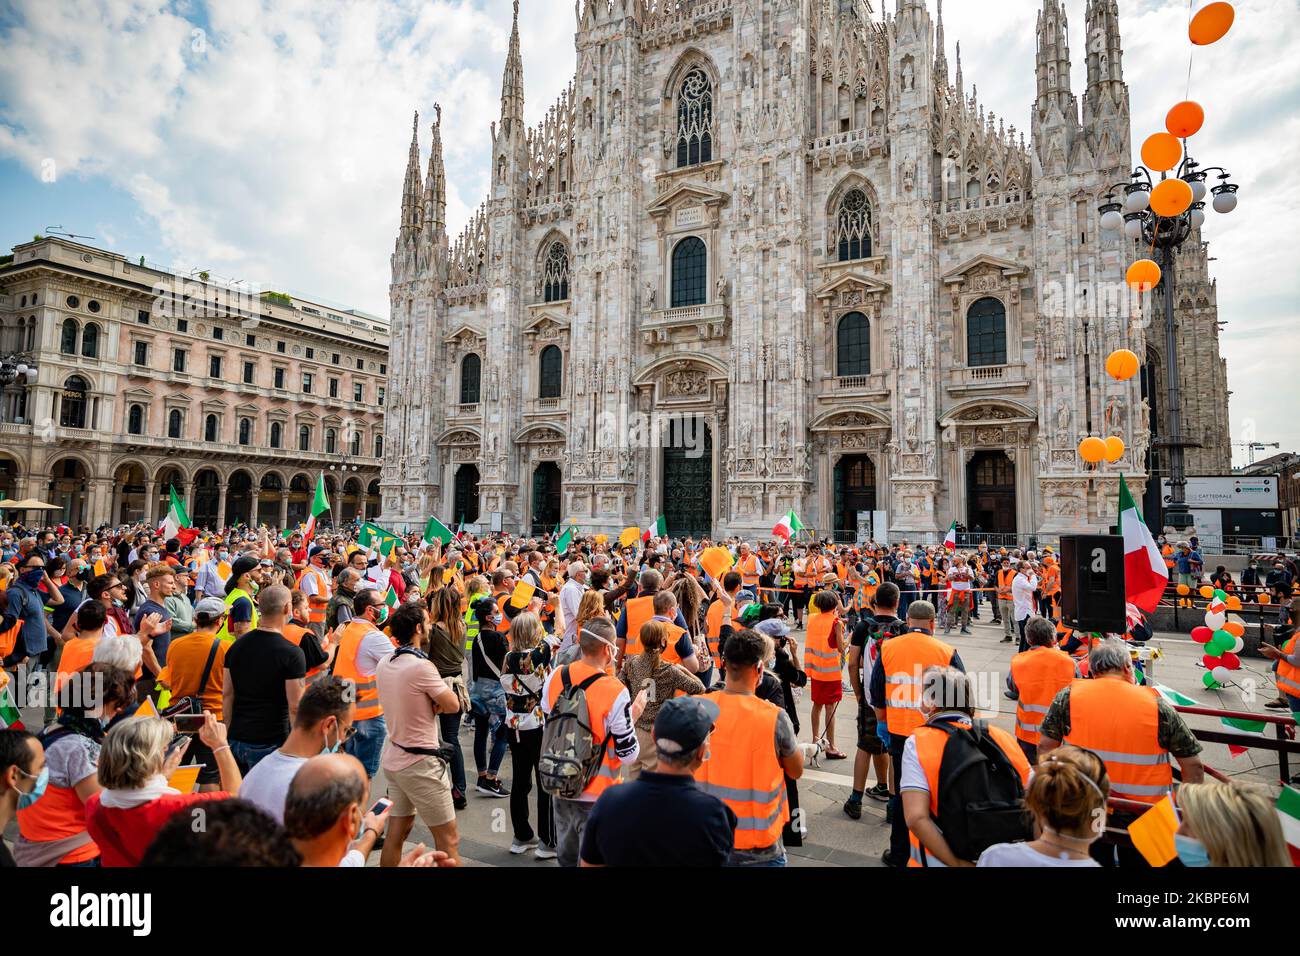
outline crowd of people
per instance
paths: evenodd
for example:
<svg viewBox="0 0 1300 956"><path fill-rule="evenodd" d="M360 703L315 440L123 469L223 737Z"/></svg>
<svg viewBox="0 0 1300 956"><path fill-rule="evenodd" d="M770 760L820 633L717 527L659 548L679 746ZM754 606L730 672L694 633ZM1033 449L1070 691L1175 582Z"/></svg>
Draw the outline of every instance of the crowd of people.
<svg viewBox="0 0 1300 956"><path fill-rule="evenodd" d="M809 830L797 787L809 760L849 760L836 737L836 713L847 691L857 703L852 788L842 812L861 821L865 800L882 804L891 841L881 860L888 866L1082 866L1139 864L1139 855L1107 838L1174 790L1178 766L1178 858L1189 865L1287 865L1289 859L1271 797L1251 783L1207 779L1199 744L1174 707L1135 679L1132 648L1151 636L1140 621L1122 636L1078 635L1060 623L1061 567L1051 548L1036 550L653 538L624 547L602 535L526 538L498 535L426 542L413 535L361 542L357 528L311 535L236 528L186 541L139 527L90 531L0 529L0 738L0 829L17 820L12 851L0 840L0 866L340 865L455 866L461 861L457 816L474 797L509 801L509 853L571 865L783 866ZM976 709L976 686L947 636L988 614L1010 649L1005 694L1016 706L1013 733L990 725ZM1279 613L1273 657L1280 705L1300 713L1300 650L1290 624L1294 563L1281 556L1271 570L1237 582L1219 568L1214 585L1274 594ZM1171 574L1198 584L1204 571L1171 545ZM725 547L730 567L706 573L701 555ZM418 816L434 846L406 847ZM40 715L39 726L23 729L15 704ZM797 707L806 693L812 706L806 732Z"/></svg>

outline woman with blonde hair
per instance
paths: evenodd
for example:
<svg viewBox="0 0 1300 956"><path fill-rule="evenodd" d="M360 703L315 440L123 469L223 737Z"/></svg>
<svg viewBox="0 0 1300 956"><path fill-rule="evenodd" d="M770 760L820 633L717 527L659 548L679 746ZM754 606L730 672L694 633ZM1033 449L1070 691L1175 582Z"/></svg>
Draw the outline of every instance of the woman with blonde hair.
<svg viewBox="0 0 1300 956"><path fill-rule="evenodd" d="M513 836L510 852L518 856L533 848L536 858L550 859L556 856L554 831L552 825L550 796L542 787L538 771L543 735L542 690L552 667L553 655L560 642L560 636L546 634L537 614L525 611L514 617L509 630L509 648L503 661L500 680L506 696L506 723L514 777L510 794L510 812ZM536 777L539 845L529 820L528 797L534 783Z"/></svg>
<svg viewBox="0 0 1300 956"><path fill-rule="evenodd" d="M1177 800L1182 816L1180 829L1175 835L1175 844L1180 862L1189 867L1287 867L1292 865L1274 800L1264 787L1233 779L1224 782L1214 781L1184 785L1178 790Z"/></svg>
<svg viewBox="0 0 1300 956"><path fill-rule="evenodd" d="M653 731L654 721L662 702L682 694L695 695L704 693L706 688L697 676L678 664L665 662L662 656L669 642L668 622L651 619L642 625L640 633L643 652L624 659L618 676L629 689L633 699L646 687L652 687L646 707L634 724L640 747L639 757L630 767L630 775L635 778L642 770L654 771L657 765L657 752Z"/></svg>
<svg viewBox="0 0 1300 956"><path fill-rule="evenodd" d="M438 714L440 740L452 745L452 757L450 764L453 792L453 803L456 809L464 809L467 804L464 756L460 746L459 735L463 715L468 709L468 695L463 674L466 638L466 624L461 612L461 596L454 586L434 588L429 594L428 607L430 621L428 655L442 679L454 689L461 704L461 710Z"/></svg>
<svg viewBox="0 0 1300 956"><path fill-rule="evenodd" d="M983 867L1097 867L1101 865L1090 856L1090 846L1104 834L1110 785L1102 759L1092 751L1065 744L1040 759L1031 774L1025 799L1026 807L1034 817L1038 837L1032 841L996 844L982 852L976 865Z"/></svg>
<svg viewBox="0 0 1300 956"><path fill-rule="evenodd" d="M685 573L671 588L681 613L686 622L688 632L695 650L695 654L699 669L696 674L706 688L711 686L714 666L708 644L707 629L702 620L701 609L706 596L702 588L694 576Z"/></svg>

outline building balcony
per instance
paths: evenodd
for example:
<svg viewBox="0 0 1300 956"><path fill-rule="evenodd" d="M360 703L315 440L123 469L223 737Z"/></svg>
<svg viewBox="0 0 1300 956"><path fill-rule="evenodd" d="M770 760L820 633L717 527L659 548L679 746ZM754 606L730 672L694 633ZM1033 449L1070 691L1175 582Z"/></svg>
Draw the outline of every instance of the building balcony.
<svg viewBox="0 0 1300 956"><path fill-rule="evenodd" d="M861 160L884 152L886 141L886 132L884 127L864 127L813 139L809 143L809 155L815 167L831 165L856 159Z"/></svg>
<svg viewBox="0 0 1300 956"><path fill-rule="evenodd" d="M539 413L549 413L560 408L562 400L561 398L537 398L533 403L535 410Z"/></svg>
<svg viewBox="0 0 1300 956"><path fill-rule="evenodd" d="M823 379L819 396L821 400L833 402L848 399L859 401L883 401L889 397L890 391L886 373L879 372L861 376L843 376Z"/></svg>
<svg viewBox="0 0 1300 956"><path fill-rule="evenodd" d="M481 407L479 403L465 403L453 406L451 417L457 419L477 419L481 417Z"/></svg>
<svg viewBox="0 0 1300 956"><path fill-rule="evenodd" d="M1027 390L1029 386L1025 364L1014 364L967 367L957 366L949 370L948 391L953 395L997 391L1002 392Z"/></svg>
<svg viewBox="0 0 1300 956"><path fill-rule="evenodd" d="M661 310L643 313L641 329L644 344L648 345L669 343L675 340L697 340L705 341L724 338L728 335L729 309L725 301Z"/></svg>
<svg viewBox="0 0 1300 956"><path fill-rule="evenodd" d="M380 458L329 453L323 451L276 448L253 444L246 445L233 442L197 442L187 438L174 438L145 435L119 435L108 436L91 430L59 428L59 438L88 436L100 441L110 441L114 446L127 450L176 457L213 459L236 458L249 463L292 463L306 468L308 462L313 468L346 462L365 469L379 469L382 463Z"/></svg>

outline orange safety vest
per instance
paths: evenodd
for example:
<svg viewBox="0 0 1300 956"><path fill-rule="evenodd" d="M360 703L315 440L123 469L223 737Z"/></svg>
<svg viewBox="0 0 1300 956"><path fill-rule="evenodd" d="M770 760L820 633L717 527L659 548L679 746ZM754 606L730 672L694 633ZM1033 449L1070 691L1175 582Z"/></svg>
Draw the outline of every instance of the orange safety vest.
<svg viewBox="0 0 1300 956"><path fill-rule="evenodd" d="M704 696L719 706L720 712L711 736L710 755L694 773L700 789L720 799L732 809L738 819L734 834L734 848L738 850L761 849L775 844L790 816L783 769L777 757L774 742L780 709L771 703L752 696L716 691Z"/></svg>
<svg viewBox="0 0 1300 956"><path fill-rule="evenodd" d="M1049 596L1059 593L1061 589L1060 576L1060 569L1054 564L1044 566L1042 590L1043 594Z"/></svg>
<svg viewBox="0 0 1300 956"><path fill-rule="evenodd" d="M721 629L724 624L723 614L724 606L721 601L715 600L709 606L706 616L706 638L711 656L716 664L721 664L720 649ZM735 615L735 609L733 603L733 612L730 623L734 630L738 623Z"/></svg>
<svg viewBox="0 0 1300 956"><path fill-rule="evenodd" d="M626 623L626 643L624 651L624 657L637 655L643 653L640 637L641 627L654 617L654 595L635 598L627 601L623 612Z"/></svg>
<svg viewBox="0 0 1300 956"><path fill-rule="evenodd" d="M500 615L500 620L495 629L500 633L504 633L508 632L511 621L506 614L505 607L506 603L512 596L512 592L506 592L497 597L496 602Z"/></svg>
<svg viewBox="0 0 1300 956"><path fill-rule="evenodd" d="M355 721L370 719L384 714L379 701L375 674L362 675L358 669L356 660L361 641L366 635L375 629L369 622L354 620L344 626L334 664L334 676L354 682L356 693Z"/></svg>
<svg viewBox="0 0 1300 956"><path fill-rule="evenodd" d="M814 615L808 622L807 629L804 665L810 679L837 682L841 679L841 671L839 651L831 646L830 640L835 625L839 618L834 612Z"/></svg>
<svg viewBox="0 0 1300 956"><path fill-rule="evenodd" d="M1072 657L1059 649L1039 646L1018 654L1012 658L1010 666L1012 678L1019 693L1016 714L1015 737L1037 747L1040 739L1040 724L1056 694L1076 678L1076 666Z"/></svg>
<svg viewBox="0 0 1300 956"><path fill-rule="evenodd" d="M1135 686L1120 679L1104 678L1072 682L1069 698L1069 730L1064 742L1095 751L1105 762L1112 795L1149 804L1156 803L1172 790L1173 779L1169 753L1158 743L1158 694L1154 689Z"/></svg>
<svg viewBox="0 0 1300 956"><path fill-rule="evenodd" d="M997 574L997 597L1002 600L1013 600L1012 583L1017 573L1015 569L1011 569L999 570Z"/></svg>
<svg viewBox="0 0 1300 956"><path fill-rule="evenodd" d="M313 633L310 629L294 623L290 621L283 627L282 636L291 643L300 647L303 637L309 633ZM308 685L312 684L325 672L326 664L321 664L307 671L305 678ZM322 646L327 646L324 641Z"/></svg>
<svg viewBox="0 0 1300 956"><path fill-rule="evenodd" d="M600 734L604 734L605 751L603 760L582 793L597 797L607 789L624 781L622 763L609 740L608 721L616 701L624 689L623 682L579 660L565 666L571 682L575 687L597 673L603 675L584 691L593 737L597 745L601 744ZM547 711L553 710L564 686L559 674L549 682Z"/></svg>
<svg viewBox="0 0 1300 956"><path fill-rule="evenodd" d="M738 561L736 568L742 576L745 587L753 586L757 586L759 579L759 570L758 572L759 561L757 557L752 553Z"/></svg>
<svg viewBox="0 0 1300 956"><path fill-rule="evenodd" d="M670 622L664 621L669 635L661 656L661 661L672 664L680 664L682 659L675 649L675 645L681 636L686 633L686 630Z"/></svg>
<svg viewBox="0 0 1300 956"><path fill-rule="evenodd" d="M794 575L796 587L804 588L810 586L813 578L813 563L811 558L806 558L801 561L795 561ZM803 570L798 569L798 564L802 564Z"/></svg>
<svg viewBox="0 0 1300 956"><path fill-rule="evenodd" d="M950 737L948 733L939 727L922 725L914 733L917 758L925 774L929 790L931 818L938 818L939 780L943 754ZM1020 775L1023 786L1027 787L1031 769L1026 757L1011 735L997 727L987 726L989 736L1001 749ZM910 853L908 867L945 865L924 848L915 833L909 828ZM972 725L969 720L952 721L957 726L968 730Z"/></svg>
<svg viewBox="0 0 1300 956"><path fill-rule="evenodd" d="M317 568L310 566L300 575L298 583L309 574L316 578L317 593L308 595L308 619L310 623L317 623L324 624L326 620L327 608L330 598L330 586L328 577Z"/></svg>
<svg viewBox="0 0 1300 956"><path fill-rule="evenodd" d="M1292 664L1285 660L1279 660L1276 675L1276 681L1279 691L1294 698L1300 698L1300 667ZM1294 635L1283 647L1283 651L1289 656L1295 652L1299 635Z"/></svg>
<svg viewBox="0 0 1300 956"><path fill-rule="evenodd" d="M924 722L920 712L922 675L928 666L949 666L955 653L953 647L923 632L914 631L888 639L881 646L880 666L885 667L887 728L891 735L909 736Z"/></svg>
<svg viewBox="0 0 1300 956"><path fill-rule="evenodd" d="M75 638L65 643L58 665L55 686L56 694L60 691L69 677L92 663L94 652L100 638Z"/></svg>
<svg viewBox="0 0 1300 956"><path fill-rule="evenodd" d="M23 622L20 617L9 630L0 633L0 658L9 656L13 651L17 643L17 640L20 633Z"/></svg>

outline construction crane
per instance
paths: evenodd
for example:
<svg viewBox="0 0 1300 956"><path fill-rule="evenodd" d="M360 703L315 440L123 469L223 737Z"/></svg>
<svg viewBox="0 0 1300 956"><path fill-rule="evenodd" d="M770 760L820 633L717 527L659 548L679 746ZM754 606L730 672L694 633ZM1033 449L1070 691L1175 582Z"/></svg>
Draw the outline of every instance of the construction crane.
<svg viewBox="0 0 1300 956"><path fill-rule="evenodd" d="M1256 442L1233 442L1232 446L1246 448L1249 453L1249 465L1254 466L1256 459L1256 452L1267 448L1280 449L1280 443L1275 442L1271 443Z"/></svg>

